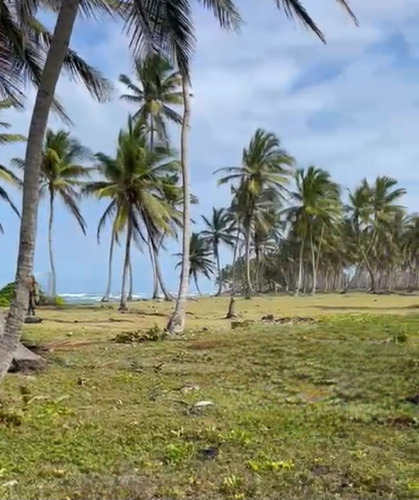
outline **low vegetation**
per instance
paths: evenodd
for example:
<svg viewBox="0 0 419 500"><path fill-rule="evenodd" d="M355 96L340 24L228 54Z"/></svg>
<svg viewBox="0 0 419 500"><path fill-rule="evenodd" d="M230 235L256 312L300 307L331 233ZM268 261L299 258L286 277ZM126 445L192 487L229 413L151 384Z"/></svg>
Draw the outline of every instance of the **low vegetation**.
<svg viewBox="0 0 419 500"><path fill-rule="evenodd" d="M411 396L417 394L419 347L417 297L319 296L312 298L262 298L237 302L243 324L232 330L230 321L224 319L228 299L220 298L189 302L188 315L190 328L181 338L159 338L169 306L163 303L139 302L123 315L111 306L41 310L42 325L27 325L25 340L44 348L49 363L45 373L8 375L1 387L0 427L1 499L111 499L118 500L159 498L300 499L416 499L419 492L417 454L419 443L418 408ZM114 342L115 338L128 331L142 337L140 341Z"/></svg>

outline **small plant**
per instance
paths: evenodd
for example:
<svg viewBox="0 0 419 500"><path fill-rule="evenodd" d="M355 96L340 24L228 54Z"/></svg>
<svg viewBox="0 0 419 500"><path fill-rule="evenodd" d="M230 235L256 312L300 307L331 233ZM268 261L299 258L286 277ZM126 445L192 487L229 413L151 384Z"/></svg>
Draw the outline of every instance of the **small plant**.
<svg viewBox="0 0 419 500"><path fill-rule="evenodd" d="M391 339L393 343L398 344L404 344L408 342L408 336L406 332L402 327L399 332L397 334L393 335L392 339Z"/></svg>
<svg viewBox="0 0 419 500"><path fill-rule="evenodd" d="M246 465L253 471L256 472L271 471L290 470L295 467L294 461L290 459L291 460L277 461L266 460L262 461L248 461Z"/></svg>
<svg viewBox="0 0 419 500"><path fill-rule="evenodd" d="M167 445L165 450L164 459L165 462L171 464L176 464L182 462L190 456L190 449L187 445L183 444L176 444L170 443L172 444Z"/></svg>
<svg viewBox="0 0 419 500"><path fill-rule="evenodd" d="M165 331L156 325L146 330L124 331L117 334L113 340L118 343L137 343L149 341L157 341L165 339L167 335Z"/></svg>
<svg viewBox="0 0 419 500"><path fill-rule="evenodd" d="M229 497L238 500L245 497L241 490L243 483L241 478L233 474L224 477L220 488L221 493Z"/></svg>

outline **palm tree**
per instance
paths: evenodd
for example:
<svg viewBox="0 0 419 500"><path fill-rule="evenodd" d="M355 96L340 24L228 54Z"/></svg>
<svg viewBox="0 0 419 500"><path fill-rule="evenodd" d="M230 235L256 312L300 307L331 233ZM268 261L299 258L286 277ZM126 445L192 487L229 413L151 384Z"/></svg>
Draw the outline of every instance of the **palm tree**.
<svg viewBox="0 0 419 500"><path fill-rule="evenodd" d="M179 71L174 71L168 60L159 54L152 54L145 59L138 59L135 64L136 75L139 85L135 83L125 74L120 75L119 79L128 89L131 93L122 95L121 98L136 105L138 109L133 116L134 120L147 124L150 142L150 148L153 149L155 141L155 132L159 141L163 141L167 143L168 139L166 121L170 121L178 124L182 123L182 117L171 107L182 105L183 99L180 91L181 79ZM159 284L161 280L158 258L159 247L152 243L152 235L148 233L148 243L154 281L153 298L159 298ZM162 290L167 300L172 298L167 291Z"/></svg>
<svg viewBox="0 0 419 500"><path fill-rule="evenodd" d="M25 97L24 92L25 84L27 80L38 88L42 73L42 66L51 44L52 35L36 17L40 4L27 2L18 4L13 0L0 0L0 45L2 49L0 57L0 95L5 97L16 105L21 105ZM69 76L82 81L90 92L101 100L108 97L111 90L111 85L98 71L87 63L73 50L68 48L64 57L63 68ZM68 119L59 103L54 98L53 105L54 110L59 112L64 118ZM111 4L96 2L95 8L110 12ZM48 2L40 2L42 9L56 9Z"/></svg>
<svg viewBox="0 0 419 500"><path fill-rule="evenodd" d="M182 117L171 106L181 106L183 102L181 88L181 77L179 71L174 71L168 60L164 57L158 54L152 54L145 59L138 59L135 64L136 77L140 85L135 83L125 74L120 74L119 81L125 85L131 93L122 95L121 98L136 105L137 109L133 116L134 121L140 120L148 126L150 137L150 147L153 148L154 142L154 134L156 133L159 140L164 141L168 139L166 121L170 121L181 125Z"/></svg>
<svg viewBox="0 0 419 500"><path fill-rule="evenodd" d="M311 166L306 170L302 169L298 169L295 177L297 190L291 194L292 201L294 205L287 209L288 218L294 225L295 230L300 239L300 247L298 281L295 292L297 296L302 287L303 269L303 258L305 246L308 239L311 253L312 275L312 292L314 295L316 288L317 262L315 254L315 228L320 226L320 240L318 246L318 250L320 253L324 232L324 226L336 223L336 219L340 213L340 193L338 185L330 179L330 174L322 169Z"/></svg>
<svg viewBox="0 0 419 500"><path fill-rule="evenodd" d="M397 180L385 176L379 176L371 186L366 179L363 179L360 185L349 197L349 203L346 208L353 232L355 236L357 249L359 253L357 272L364 263L370 276L371 288L372 293L376 291L376 284L374 271L370 256L376 245L380 233L390 230L395 215L403 208L397 203L406 192L404 188L396 188Z"/></svg>
<svg viewBox="0 0 419 500"><path fill-rule="evenodd" d="M250 254L251 234L256 205L262 194L267 188L272 195L282 195L285 191L285 186L288 182L294 160L281 146L280 140L275 134L258 129L252 138L248 147L243 150L242 161L242 166L224 168L219 170L228 174L219 180L219 184L238 183L237 190L238 208L241 218L241 224L245 232L246 293L246 298L250 298L252 291L250 272Z"/></svg>
<svg viewBox="0 0 419 500"><path fill-rule="evenodd" d="M72 137L69 132L62 130L55 132L49 129L46 134L42 153L40 185L39 190L41 195L47 192L49 197L49 253L52 278L52 297L55 298L57 293L55 260L53 253L53 228L55 211L54 204L57 197L61 198L64 204L74 216L85 235L86 233L86 224L78 205L80 195L77 189L80 185L80 179L90 176L90 170L81 164L92 157L90 151L76 139ZM15 158L11 163L23 169L24 165L23 160Z"/></svg>
<svg viewBox="0 0 419 500"><path fill-rule="evenodd" d="M165 145L155 147L151 150L147 139L145 126L140 123L134 124L133 118L129 116L127 130L121 130L118 139L117 153L115 159L102 153L96 154L97 168L104 180L89 183L84 189L85 194L92 194L99 198L106 198L111 200L101 218L99 228L103 225L108 218L113 219L112 234L116 237L122 230L126 230L126 239L121 291L120 310L126 310L126 285L130 262L131 248L133 237L140 241L146 241L145 234L148 227L156 231L170 231L170 222L172 215L171 207L161 195L168 174L177 172L179 165L178 161L173 160L173 152Z"/></svg>
<svg viewBox="0 0 419 500"><path fill-rule="evenodd" d="M191 236L190 245L190 250L189 255L190 255L189 278L193 278L198 293L202 296L198 283L198 276L202 274L209 280L214 273L214 264L212 260L212 256L213 250L208 240L198 233L193 232ZM178 268L182 266L182 260L175 266ZM182 257L181 252L175 255Z"/></svg>
<svg viewBox="0 0 419 500"><path fill-rule="evenodd" d="M221 244L224 244L230 247L234 247L234 238L232 234L232 225L227 210L223 208L217 209L213 208L211 220L204 216L202 216L206 228L201 233L204 239L213 249L213 254L217 267L219 289L215 296L221 295L222 291L221 268L219 250Z"/></svg>
<svg viewBox="0 0 419 500"><path fill-rule="evenodd" d="M22 215L16 278L15 295L0 344L0 378L7 372L20 337L27 299L26 281L32 270L37 219L37 210L39 198L38 183L42 144L57 82L63 66L79 7L79 0L61 0L56 23L39 83L30 125L25 160L25 172L23 190ZM179 2L174 9L166 4L167 0L156 0L151 2L135 1L127 3L123 2L116 4L121 8L125 24L131 36L131 47L138 54L146 48L150 52L156 48L169 56L173 56L182 76L185 105L182 125L181 158L184 203L183 207L184 231L182 246L184 262L177 303L168 327L173 332L183 328L185 316L184 306L186 298L189 257L189 192L188 157L186 147L190 112L189 97L190 61L195 41L190 2ZM237 27L240 19L231 1L211 0L203 4L212 10L223 28ZM288 16L295 17L322 39L324 36L298 0L277 0L278 8L283 8ZM355 19L345 0L337 0L351 15ZM7 33L1 29L0 33Z"/></svg>

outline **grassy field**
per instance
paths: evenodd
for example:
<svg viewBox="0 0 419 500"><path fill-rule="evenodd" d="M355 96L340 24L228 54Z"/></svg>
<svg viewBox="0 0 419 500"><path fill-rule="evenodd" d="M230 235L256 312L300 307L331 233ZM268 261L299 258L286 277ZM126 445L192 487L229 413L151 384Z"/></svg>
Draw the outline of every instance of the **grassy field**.
<svg viewBox="0 0 419 500"><path fill-rule="evenodd" d="M188 303L188 330L181 338L123 344L112 341L119 333L164 326L170 305L154 302L137 302L123 315L110 306L40 310L42 325L26 325L25 338L47 348L48 367L44 372L30 375L9 374L0 389L0 499L82 499L135 500L156 498L325 500L330 499L419 499L419 407L404 399L417 393L419 382L419 297L332 295L313 297L258 298L250 301L238 300L237 308L245 322L234 329L225 318L227 298L195 300ZM283 323L261 322L261 316L295 317Z"/></svg>

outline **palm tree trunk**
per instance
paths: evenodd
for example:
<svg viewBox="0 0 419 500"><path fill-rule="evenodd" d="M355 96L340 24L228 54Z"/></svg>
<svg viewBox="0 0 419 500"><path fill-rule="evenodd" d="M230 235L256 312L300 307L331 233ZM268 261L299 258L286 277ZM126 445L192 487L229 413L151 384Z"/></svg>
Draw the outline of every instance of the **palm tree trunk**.
<svg viewBox="0 0 419 500"><path fill-rule="evenodd" d="M217 268L218 277L219 283L218 290L215 296L220 296L222 293L222 276L220 260L218 246L214 246L214 252Z"/></svg>
<svg viewBox="0 0 419 500"><path fill-rule="evenodd" d="M194 278L194 280L195 286L199 295L202 296L201 290L200 289L198 283L197 275L195 273Z"/></svg>
<svg viewBox="0 0 419 500"><path fill-rule="evenodd" d="M37 93L29 129L25 160L23 188L22 213L15 285L15 295L11 305L3 335L0 342L0 380L8 370L20 338L29 297L27 284L28 278L32 271L37 229L37 220L39 196L39 182L42 146L51 106L56 86L68 47L78 10L79 0L62 0L49 51L45 63L41 78L39 89Z"/></svg>
<svg viewBox="0 0 419 500"><path fill-rule="evenodd" d="M127 302L131 302L133 299L133 273L132 268L131 257L129 257L129 264L128 268L129 274L129 290L127 298Z"/></svg>
<svg viewBox="0 0 419 500"><path fill-rule="evenodd" d="M176 302L175 309L168 323L167 328L171 334L180 333L184 330L185 322L185 308L189 283L190 253L190 188L189 183L190 181L188 159L188 140L190 120L190 103L189 82L184 75L182 81L182 89L184 104L184 108L181 132L181 161L182 177L183 199L183 227L182 250L182 260L181 273L178 296Z"/></svg>
<svg viewBox="0 0 419 500"><path fill-rule="evenodd" d="M301 288L302 287L303 273L303 258L305 241L305 237L302 237L301 246L300 245L299 264L298 279L297 286L295 291L295 295L298 296Z"/></svg>
<svg viewBox="0 0 419 500"><path fill-rule="evenodd" d="M315 253L313 235L312 236L312 231L310 229L310 245L311 249L312 265L312 275L313 273L312 280L312 295L315 295L316 291L317 283L317 270Z"/></svg>
<svg viewBox="0 0 419 500"><path fill-rule="evenodd" d="M251 226L249 221L248 227L246 228L245 243L245 270L246 274L245 277L245 299L250 299L252 294L252 288L250 272L250 248Z"/></svg>
<svg viewBox="0 0 419 500"><path fill-rule="evenodd" d="M120 302L119 310L123 311L127 310L126 303L126 283L130 265L130 250L132 235L132 224L131 215L129 212L128 217L128 222L126 243L125 254L123 269L122 282Z"/></svg>
<svg viewBox="0 0 419 500"><path fill-rule="evenodd" d="M50 188L50 202L49 225L48 229L49 249L49 254L50 262L52 277L52 299L55 300L56 296L56 272L53 253L52 232L53 228L54 214L54 191Z"/></svg>
<svg viewBox="0 0 419 500"><path fill-rule="evenodd" d="M109 300L111 290L112 276L112 266L113 254L115 239L115 234L113 230L112 231L111 236L111 240L109 253L108 272L108 276L107 287L104 295L101 300L101 302L108 302Z"/></svg>
<svg viewBox="0 0 419 500"><path fill-rule="evenodd" d="M148 247L150 260L152 268L153 278L153 293L152 298L155 299L159 298L159 284L157 274L155 258L155 255L153 251L153 246L150 234L148 237L147 245Z"/></svg>
<svg viewBox="0 0 419 500"><path fill-rule="evenodd" d="M235 280L236 274L236 267L237 255L239 246L240 228L238 226L236 240L234 248L233 256L232 269L232 280L231 293L228 310L226 317L228 319L236 317L235 304L235 292L236 278Z"/></svg>
<svg viewBox="0 0 419 500"><path fill-rule="evenodd" d="M174 299L170 292L167 289L166 285L165 285L160 265L159 259L158 252L157 248L153 248L155 266L157 279L163 294L166 301L173 301Z"/></svg>

